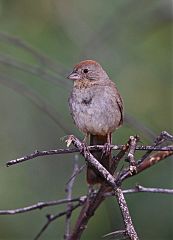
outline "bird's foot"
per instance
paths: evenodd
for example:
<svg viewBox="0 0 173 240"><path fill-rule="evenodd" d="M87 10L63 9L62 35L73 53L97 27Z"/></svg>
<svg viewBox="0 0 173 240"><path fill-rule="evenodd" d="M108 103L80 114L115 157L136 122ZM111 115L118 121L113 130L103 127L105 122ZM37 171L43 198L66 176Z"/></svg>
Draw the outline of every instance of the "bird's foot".
<svg viewBox="0 0 173 240"><path fill-rule="evenodd" d="M80 153L84 153L84 156L86 152L87 153L89 151L88 146L86 143L87 142L81 142Z"/></svg>
<svg viewBox="0 0 173 240"><path fill-rule="evenodd" d="M103 148L102 151L102 157L101 158L104 156L109 156L109 155L111 151L111 144L109 143L105 143Z"/></svg>
<svg viewBox="0 0 173 240"><path fill-rule="evenodd" d="M70 146L73 140L74 136L72 135L67 135L69 136L65 136L61 139L65 140L63 139L66 138L65 142L66 142L68 148Z"/></svg>

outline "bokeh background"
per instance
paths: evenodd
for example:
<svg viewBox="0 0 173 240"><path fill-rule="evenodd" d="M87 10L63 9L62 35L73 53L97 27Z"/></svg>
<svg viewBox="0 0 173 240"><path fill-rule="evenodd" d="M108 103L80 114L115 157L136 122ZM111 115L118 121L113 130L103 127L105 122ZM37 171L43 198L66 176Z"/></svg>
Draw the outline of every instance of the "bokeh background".
<svg viewBox="0 0 173 240"><path fill-rule="evenodd" d="M123 0L119 1L89 0L36 0L0 0L0 149L1 153L0 162L0 209L12 209L26 206L37 202L65 198L65 185L71 174L73 166L74 154L44 157L23 163L9 168L4 167L7 161L32 152L36 149L45 150L66 147L61 138L70 133L82 138L82 134L78 131L74 125L69 112L67 100L73 83L65 78L71 70L74 64L84 59L95 59L104 67L116 84L123 97L127 119L123 127L114 134L113 142L117 144L124 144L130 135L139 134L142 144L151 144L155 136L163 130L172 132L172 96L173 92L172 71L172 0ZM169 240L173 238L172 220L173 216L173 203L172 196L160 194L141 193L126 196L134 224L141 239L148 240ZM47 213L57 213L64 210L66 206L59 206L18 215L10 216L0 216L0 239L33 239L45 222ZM104 234L123 228L121 216L117 205L113 199L108 199L99 209L90 222L87 229L83 235L82 239L100 239ZM123 188L134 187L136 183L149 187L160 187L171 188L173 183L172 172L173 166L170 158L124 183ZM64 229L64 218L60 218L49 227L40 239L63 239ZM76 179L72 196L79 196L87 193L87 189L85 179L84 171ZM73 224L79 212L76 211L73 215ZM80 166L85 162L80 156L79 161Z"/></svg>

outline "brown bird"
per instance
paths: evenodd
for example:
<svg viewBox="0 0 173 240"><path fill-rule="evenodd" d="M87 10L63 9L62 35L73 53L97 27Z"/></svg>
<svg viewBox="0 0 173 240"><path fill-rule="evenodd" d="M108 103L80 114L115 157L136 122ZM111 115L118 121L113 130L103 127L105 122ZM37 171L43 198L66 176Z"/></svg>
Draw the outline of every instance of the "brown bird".
<svg viewBox="0 0 173 240"><path fill-rule="evenodd" d="M116 87L114 82L110 80L108 75L103 69L100 64L95 61L91 60L85 60L76 65L75 66L72 72L68 77L69 79L74 80L74 85L71 94L69 98L69 104L71 113L75 123L79 130L83 132L86 136L90 135L90 145L98 145L111 144L111 133L115 131L123 122L123 104L122 99ZM107 154L103 154L102 152L94 152L93 154L96 159L110 172L111 160L111 153ZM103 181L101 177L96 171L91 168L91 166L87 166L87 183L92 184L102 183Z"/></svg>

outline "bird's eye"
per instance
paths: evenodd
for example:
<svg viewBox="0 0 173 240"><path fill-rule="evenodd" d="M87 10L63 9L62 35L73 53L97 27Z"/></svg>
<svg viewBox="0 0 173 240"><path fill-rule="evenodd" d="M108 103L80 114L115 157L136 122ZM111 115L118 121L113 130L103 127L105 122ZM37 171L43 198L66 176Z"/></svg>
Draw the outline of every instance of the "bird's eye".
<svg viewBox="0 0 173 240"><path fill-rule="evenodd" d="M88 73L88 69L84 69L83 71L84 73Z"/></svg>

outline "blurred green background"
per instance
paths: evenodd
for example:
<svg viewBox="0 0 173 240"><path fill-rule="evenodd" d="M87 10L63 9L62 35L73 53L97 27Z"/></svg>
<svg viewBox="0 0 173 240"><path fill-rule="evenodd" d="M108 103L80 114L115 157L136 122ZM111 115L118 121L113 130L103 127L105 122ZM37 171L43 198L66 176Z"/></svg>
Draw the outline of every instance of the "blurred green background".
<svg viewBox="0 0 173 240"><path fill-rule="evenodd" d="M172 132L172 96L173 92L172 71L172 5L171 0L128 0L116 1L90 0L86 1L80 0L29 0L0 0L0 149L1 153L0 168L0 209L12 209L26 206L37 202L65 198L65 185L71 174L73 166L74 154L48 157L43 157L8 168L4 164L9 160L32 152L36 149L41 150L55 149L66 146L60 138L70 133L82 138L82 134L75 128L69 112L67 100L72 84L66 77L76 63L84 59L96 59L115 81L124 99L125 109L128 118L123 127L114 134L113 142L117 144L124 144L130 135L139 134L143 144L151 144L154 137L163 130ZM172 196L147 193L141 193L126 196L133 221L140 238L144 240L169 240L173 238L172 222L173 216L173 203ZM47 213L57 213L64 210L66 206L59 206L12 216L0 216L0 239L33 239L45 222ZM90 222L82 238L95 240L100 239L106 233L124 228L118 206L113 199L108 199L99 209ZM173 166L170 158L124 183L123 188L133 187L138 183L147 187L160 187L171 188L173 183L172 172ZM60 218L49 227L40 239L63 239L64 229L64 218ZM73 196L79 196L87 193L87 189L84 171L75 181ZM75 222L78 212L73 213L73 221ZM80 156L79 165L85 163Z"/></svg>

